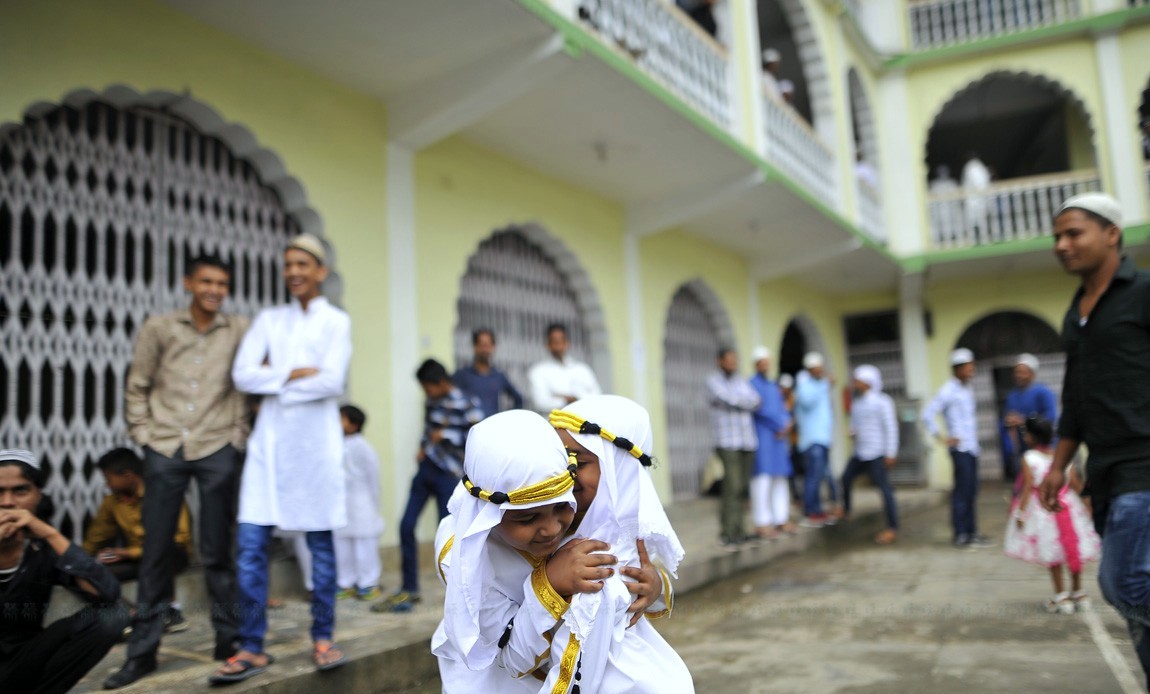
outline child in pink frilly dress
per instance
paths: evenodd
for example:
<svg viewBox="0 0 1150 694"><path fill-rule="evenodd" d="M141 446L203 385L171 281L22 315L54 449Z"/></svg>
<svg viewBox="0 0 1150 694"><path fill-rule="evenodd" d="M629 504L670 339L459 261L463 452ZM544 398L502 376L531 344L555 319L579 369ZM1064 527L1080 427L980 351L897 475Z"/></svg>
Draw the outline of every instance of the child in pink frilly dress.
<svg viewBox="0 0 1150 694"><path fill-rule="evenodd" d="M1023 456L1021 489L1011 506L1012 522L1008 523L1004 545L1006 555L1030 563L1039 564L1049 568L1055 594L1045 605L1047 612L1068 614L1089 608L1088 597L1081 587L1082 563L1098 560L1101 544L1085 505L1076 490L1081 486L1076 472L1071 469L1068 485L1059 492L1061 511L1050 513L1043 508L1038 497L1038 487L1050 469L1052 461L1051 448L1054 427L1048 419L1030 418L1024 424L1025 440L1030 449ZM1070 571L1071 591L1065 591L1063 565Z"/></svg>

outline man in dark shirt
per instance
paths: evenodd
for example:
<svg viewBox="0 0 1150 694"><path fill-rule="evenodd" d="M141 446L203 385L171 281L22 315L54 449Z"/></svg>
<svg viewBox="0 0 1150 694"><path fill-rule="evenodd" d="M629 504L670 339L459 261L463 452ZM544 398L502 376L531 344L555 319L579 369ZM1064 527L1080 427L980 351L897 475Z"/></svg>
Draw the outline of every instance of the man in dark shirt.
<svg viewBox="0 0 1150 694"><path fill-rule="evenodd" d="M520 409L524 405L522 396L505 374L492 364L496 341L493 331L487 328L479 328L472 333L474 357L472 365L463 367L457 370L452 379L455 385L467 394L479 400L485 418L497 413L501 410L499 403L500 396L505 393L511 398L511 409Z"/></svg>
<svg viewBox="0 0 1150 694"><path fill-rule="evenodd" d="M1055 253L1065 268L1082 279L1064 320L1062 335L1067 361L1063 391L1063 411L1058 428L1059 438L1051 470L1039 489L1043 504L1049 511L1059 508L1058 494L1066 481L1065 470L1082 442L1088 446L1087 479L1094 504L1095 522L1103 536L1103 555L1098 580L1105 598L1126 619L1135 649L1144 671L1150 676L1150 513L1150 367L1150 273L1138 270L1130 258L1122 255L1121 207L1117 201L1105 194L1091 193L1069 198L1055 217Z"/></svg>
<svg viewBox="0 0 1150 694"><path fill-rule="evenodd" d="M126 610L115 605L121 589L111 572L35 514L42 501L43 474L35 457L26 450L0 450L0 692L63 692L72 688L113 647L129 620ZM63 586L89 603L83 610L43 627L54 585Z"/></svg>

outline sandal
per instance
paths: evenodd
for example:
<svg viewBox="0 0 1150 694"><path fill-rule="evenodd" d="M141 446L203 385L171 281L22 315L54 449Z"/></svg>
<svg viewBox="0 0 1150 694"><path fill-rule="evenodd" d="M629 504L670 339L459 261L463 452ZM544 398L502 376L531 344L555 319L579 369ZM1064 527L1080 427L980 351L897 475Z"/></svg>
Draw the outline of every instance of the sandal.
<svg viewBox="0 0 1150 694"><path fill-rule="evenodd" d="M1045 603L1045 608L1048 613L1074 614L1075 609L1075 604L1068 592L1063 592L1057 594Z"/></svg>
<svg viewBox="0 0 1150 694"><path fill-rule="evenodd" d="M322 645L317 643L313 649L313 662L315 663L317 671L326 671L334 669L343 665L348 661L346 656L332 641Z"/></svg>
<svg viewBox="0 0 1150 694"><path fill-rule="evenodd" d="M874 540L877 545L890 545L897 541L897 532L891 529L887 529L879 533Z"/></svg>
<svg viewBox="0 0 1150 694"><path fill-rule="evenodd" d="M257 665L249 660L240 658L238 654L227 659L221 668L230 666L239 665L241 669L234 672L223 672L219 670L208 677L209 685L231 684L241 682L266 671L268 667L274 662L274 657L266 653L267 662L263 665Z"/></svg>
<svg viewBox="0 0 1150 694"><path fill-rule="evenodd" d="M1073 601L1076 611L1081 612L1086 612L1090 610L1092 606L1091 601L1085 591L1079 590L1071 593L1070 598Z"/></svg>

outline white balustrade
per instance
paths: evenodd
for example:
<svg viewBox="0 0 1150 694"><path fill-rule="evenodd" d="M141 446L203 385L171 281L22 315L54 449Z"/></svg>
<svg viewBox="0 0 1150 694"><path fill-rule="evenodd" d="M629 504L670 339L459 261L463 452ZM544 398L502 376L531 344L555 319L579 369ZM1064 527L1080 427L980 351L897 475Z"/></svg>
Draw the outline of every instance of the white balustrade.
<svg viewBox="0 0 1150 694"><path fill-rule="evenodd" d="M766 135L766 158L791 178L797 181L810 193L832 207L836 207L838 198L834 155L814 131L793 108L764 93L763 98Z"/></svg>
<svg viewBox="0 0 1150 694"><path fill-rule="evenodd" d="M929 194L929 210L932 245L936 248L968 247L1033 238L1052 233L1054 214L1065 199L1080 193L1101 190L1100 178L1096 169L1006 180L993 184L987 189L975 192L956 191Z"/></svg>
<svg viewBox="0 0 1150 694"><path fill-rule="evenodd" d="M857 198L862 230L879 243L885 243L887 239L880 191L876 189L864 180L857 178Z"/></svg>
<svg viewBox="0 0 1150 694"><path fill-rule="evenodd" d="M908 6L913 49L925 49L967 42L1063 22L1080 17L1082 11L1079 0L912 0Z"/></svg>
<svg viewBox="0 0 1150 694"><path fill-rule="evenodd" d="M580 3L579 16L606 39L633 59L637 65L724 127L730 126L730 98L728 78L729 61L726 50L679 9L665 0L584 0Z"/></svg>

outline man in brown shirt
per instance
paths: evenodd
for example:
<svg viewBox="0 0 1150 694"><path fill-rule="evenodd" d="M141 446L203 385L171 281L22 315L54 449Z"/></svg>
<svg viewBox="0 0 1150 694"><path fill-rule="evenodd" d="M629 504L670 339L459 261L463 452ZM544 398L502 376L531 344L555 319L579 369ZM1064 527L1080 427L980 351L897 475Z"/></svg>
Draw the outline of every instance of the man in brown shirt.
<svg viewBox="0 0 1150 694"><path fill-rule="evenodd" d="M190 261L183 285L192 298L189 309L149 318L140 330L126 388L126 417L132 439L145 450L144 480L147 490L141 511L145 533L138 591L138 611L124 667L104 681L105 689L124 687L155 670L157 653L163 629L164 588L171 580L170 550L189 480L194 477L200 492L199 533L200 553L212 606L211 618L216 634L215 659L225 659L233 655L237 624L232 532L236 517L237 489L243 448L249 428L244 396L234 388L230 374L232 362L249 322L246 318L224 314L221 309L229 293L230 271L220 258L204 255Z"/></svg>

